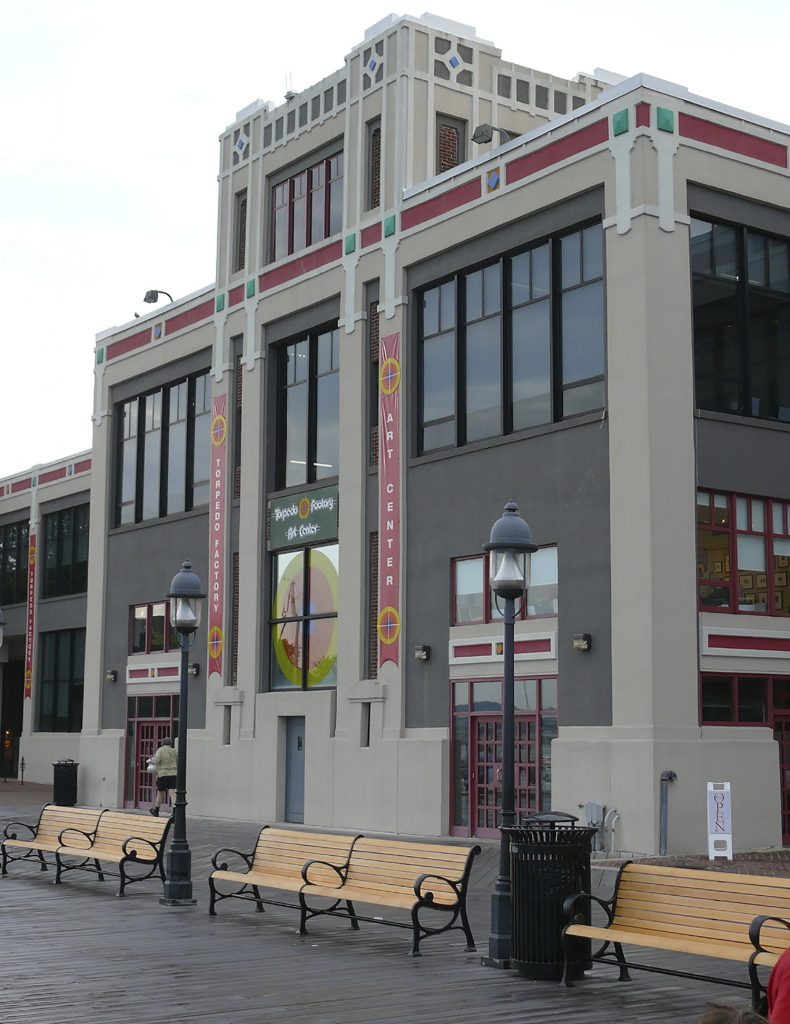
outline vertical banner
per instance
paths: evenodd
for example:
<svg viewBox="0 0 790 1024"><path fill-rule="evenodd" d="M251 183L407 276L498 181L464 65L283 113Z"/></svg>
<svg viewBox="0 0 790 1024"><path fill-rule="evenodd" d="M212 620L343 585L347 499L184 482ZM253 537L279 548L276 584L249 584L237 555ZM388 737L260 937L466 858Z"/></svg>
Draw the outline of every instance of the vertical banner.
<svg viewBox="0 0 790 1024"><path fill-rule="evenodd" d="M31 529L29 536L28 559L27 592L26 637L24 679L24 699L30 699L32 694L32 678L33 662L35 615L36 575L37 551L37 539L35 531Z"/></svg>
<svg viewBox="0 0 790 1024"><path fill-rule="evenodd" d="M210 501L209 603L208 642L208 674L222 674L222 656L224 645L224 587L225 565L225 524L226 454L228 428L227 421L227 395L212 397Z"/></svg>
<svg viewBox="0 0 790 1024"><path fill-rule="evenodd" d="M401 465L400 402L401 369L400 360L400 334L395 333L380 339L379 405L379 592L377 629L379 642L379 665L389 661L399 666L399 638L401 629L400 608L400 469Z"/></svg>

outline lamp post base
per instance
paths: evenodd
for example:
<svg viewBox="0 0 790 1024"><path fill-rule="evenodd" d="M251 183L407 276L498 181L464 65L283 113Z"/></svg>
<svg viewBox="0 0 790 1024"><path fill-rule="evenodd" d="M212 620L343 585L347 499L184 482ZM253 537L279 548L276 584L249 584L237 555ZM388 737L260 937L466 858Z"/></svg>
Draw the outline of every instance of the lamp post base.
<svg viewBox="0 0 790 1024"><path fill-rule="evenodd" d="M196 904L197 900L193 896L193 888L191 876L191 852L184 841L174 840L174 844L165 857L165 871L166 879L163 886L163 895L160 899L160 904L168 906L188 906Z"/></svg>
<svg viewBox="0 0 790 1024"><path fill-rule="evenodd" d="M512 967L509 959L502 959L490 956L481 957L481 965L492 968L508 970Z"/></svg>
<svg viewBox="0 0 790 1024"><path fill-rule="evenodd" d="M182 907L193 906L197 904L197 899L192 897L180 898L169 898L162 896L159 900L160 905L172 907Z"/></svg>
<svg viewBox="0 0 790 1024"><path fill-rule="evenodd" d="M503 969L509 969L510 965L511 943L511 899L509 879L500 876L497 880L494 891L491 897L491 928L488 947L488 956L481 957L481 965Z"/></svg>

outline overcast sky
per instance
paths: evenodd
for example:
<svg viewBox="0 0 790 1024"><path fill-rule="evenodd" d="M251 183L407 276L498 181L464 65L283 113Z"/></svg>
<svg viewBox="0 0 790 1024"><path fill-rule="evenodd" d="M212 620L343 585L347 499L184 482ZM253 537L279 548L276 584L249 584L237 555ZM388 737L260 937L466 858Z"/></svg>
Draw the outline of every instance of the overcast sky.
<svg viewBox="0 0 790 1024"><path fill-rule="evenodd" d="M288 86L299 92L342 66L346 53L363 39L365 29L390 13L421 15L423 6L401 9L366 2L277 4L232 0L222 4L193 0L141 0L129 5L99 0L0 0L0 272L3 439L0 443L0 478L90 448L94 335L152 309L141 301L147 288L165 289L178 298L214 281L215 274L217 137L256 97L280 104ZM785 123L790 121L786 67L790 45L790 3L758 0L748 3L675 0L647 5L629 0L556 0L544 5L502 3L498 8L465 0L431 0L431 13L475 26L477 33L502 49L504 58L567 78L599 66L628 75L643 72L686 85L694 92Z"/></svg>

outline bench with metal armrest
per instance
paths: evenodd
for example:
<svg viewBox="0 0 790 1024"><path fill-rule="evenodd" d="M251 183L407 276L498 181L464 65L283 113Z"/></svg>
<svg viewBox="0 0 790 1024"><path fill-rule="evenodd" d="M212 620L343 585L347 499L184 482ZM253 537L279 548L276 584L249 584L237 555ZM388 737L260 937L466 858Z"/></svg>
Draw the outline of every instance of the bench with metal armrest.
<svg viewBox="0 0 790 1024"><path fill-rule="evenodd" d="M2 875L6 875L8 863L37 856L42 871L48 870L44 854L49 853L55 854L60 844L59 836L64 829L69 828L79 829L83 837L81 841L84 847L89 846L101 812L98 808L65 807L49 803L43 807L36 825L22 822L10 822L5 826L1 845L2 851Z"/></svg>

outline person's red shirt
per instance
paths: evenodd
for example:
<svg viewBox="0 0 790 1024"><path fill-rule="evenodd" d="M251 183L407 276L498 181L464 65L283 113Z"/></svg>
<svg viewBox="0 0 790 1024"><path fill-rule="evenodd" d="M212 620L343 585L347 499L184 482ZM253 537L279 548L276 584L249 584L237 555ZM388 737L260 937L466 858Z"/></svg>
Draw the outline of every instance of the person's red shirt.
<svg viewBox="0 0 790 1024"><path fill-rule="evenodd" d="M772 970L769 979L767 991L768 1011L768 1021L772 1024L790 1024L790 946L781 956Z"/></svg>

